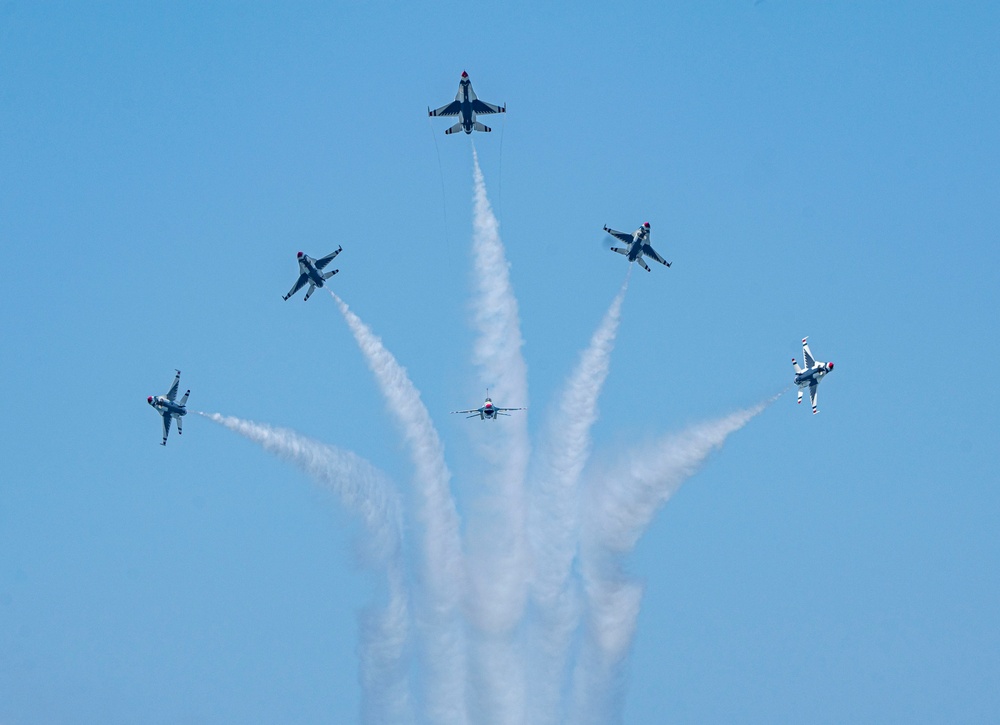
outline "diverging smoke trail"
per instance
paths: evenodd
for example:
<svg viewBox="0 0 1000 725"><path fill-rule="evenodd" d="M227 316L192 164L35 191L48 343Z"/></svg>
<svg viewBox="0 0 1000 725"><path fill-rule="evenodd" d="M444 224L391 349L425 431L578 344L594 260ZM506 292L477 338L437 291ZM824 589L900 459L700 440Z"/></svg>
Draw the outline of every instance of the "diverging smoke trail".
<svg viewBox="0 0 1000 725"><path fill-rule="evenodd" d="M449 489L450 473L445 463L442 443L418 392L404 369L371 330L336 294L330 291L377 381L387 407L402 434L414 466L417 518L423 529L420 584L422 589L420 617L425 636L426 655L428 668L426 705L430 721L445 723L466 722L468 717L465 701L465 654L463 629L459 617L464 575L457 511Z"/></svg>
<svg viewBox="0 0 1000 725"><path fill-rule="evenodd" d="M401 543L401 509L398 496L384 473L353 453L329 446L289 430L218 414L199 413L205 417L247 438L271 453L293 464L317 482L329 488L338 496L345 507L360 517L368 533L367 554L386 568L389 600L385 609L369 608L361 617L361 678L363 690L363 721L367 723L392 723L410 721L412 716L405 654L409 630L408 602L404 585Z"/></svg>
<svg viewBox="0 0 1000 725"><path fill-rule="evenodd" d="M532 710L538 722L562 722L561 702L569 649L579 625L581 611L578 592L570 579L577 550L580 477L591 451L591 429L597 418L597 401L610 370L610 361L621 317L621 312L630 277L629 273L580 358L560 396L540 454L530 518L533 566L532 595L536 615L530 640L539 650L533 659L538 671L532 679Z"/></svg>
<svg viewBox="0 0 1000 725"><path fill-rule="evenodd" d="M492 722L522 723L526 720L525 673L514 640L525 609L529 569L525 531L525 482L530 452L526 412L515 412L511 416L481 424L471 430L484 463L477 477L477 499L466 530L470 577L469 612L476 629L473 669L474 690L482 710L490 712ZM527 371L524 358L518 306L511 281L509 265L477 155L473 147L474 178L472 251L474 288L472 306L474 333L473 361L484 386L489 386L492 399L500 407L526 407L528 403Z"/></svg>
<svg viewBox="0 0 1000 725"><path fill-rule="evenodd" d="M678 434L668 436L630 452L618 465L594 478L590 487L581 540L581 565L588 610L588 625L574 676L574 696L569 721L581 723L621 722L624 690L622 666L631 646L642 596L642 586L628 576L624 569L624 557L631 551L659 508L677 491L684 481L698 471L712 452L722 447L729 435L741 429L779 396L775 396L765 402L718 419L693 426Z"/></svg>

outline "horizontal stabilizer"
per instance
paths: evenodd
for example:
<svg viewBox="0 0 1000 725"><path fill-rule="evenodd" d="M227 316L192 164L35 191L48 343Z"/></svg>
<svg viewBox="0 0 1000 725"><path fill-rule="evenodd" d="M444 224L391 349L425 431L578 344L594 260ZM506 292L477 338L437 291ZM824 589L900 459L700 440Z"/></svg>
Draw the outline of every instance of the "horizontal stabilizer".
<svg viewBox="0 0 1000 725"><path fill-rule="evenodd" d="M628 255L628 250L619 248L612 247L610 250L626 256Z"/></svg>
<svg viewBox="0 0 1000 725"><path fill-rule="evenodd" d="M179 402L180 407L181 406L185 406L189 396L191 390L187 390Z"/></svg>
<svg viewBox="0 0 1000 725"><path fill-rule="evenodd" d="M486 126L478 121L473 124L473 130L481 132L491 132L491 128Z"/></svg>
<svg viewBox="0 0 1000 725"><path fill-rule="evenodd" d="M445 134L452 134L464 130L463 124L460 122L445 130Z"/></svg>
<svg viewBox="0 0 1000 725"><path fill-rule="evenodd" d="M330 278L335 275L339 272L339 269L337 269L323 275L323 279L325 280Z"/></svg>

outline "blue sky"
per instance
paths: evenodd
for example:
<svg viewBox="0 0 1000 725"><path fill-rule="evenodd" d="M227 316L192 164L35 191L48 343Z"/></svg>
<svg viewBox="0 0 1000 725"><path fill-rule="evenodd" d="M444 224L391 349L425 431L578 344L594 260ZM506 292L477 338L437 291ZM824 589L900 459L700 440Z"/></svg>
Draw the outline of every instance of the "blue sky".
<svg viewBox="0 0 1000 725"><path fill-rule="evenodd" d="M334 498L293 468L210 422L189 415L183 436L160 448L160 424L143 399L165 391L179 367L193 408L282 425L364 456L405 486L410 461L354 341L328 295L284 301L299 249L316 257L343 245L334 287L407 368L442 436L459 505L474 505L480 468L468 422L447 411L478 405L486 385L470 363L472 166L469 137L442 135L447 122L425 112L452 99L463 68L482 99L509 106L491 135L474 137L518 293L531 397L528 428L535 433L625 275L624 260L605 251L602 224L628 230L650 220L656 247L674 266L633 273L595 433L597 461L757 402L785 388L802 335L838 368L821 387L818 417L786 396L734 435L661 511L627 563L646 588L620 713L625 722L988 722L999 713L997 390L990 372L997 350L999 13L993 4L766 2L578 4L564 11L523 3L480 5L4 4L0 7L0 257L0 359L6 383L0 462L0 722L350 722L359 718L358 614L379 592L378 577L358 563L358 526Z"/></svg>

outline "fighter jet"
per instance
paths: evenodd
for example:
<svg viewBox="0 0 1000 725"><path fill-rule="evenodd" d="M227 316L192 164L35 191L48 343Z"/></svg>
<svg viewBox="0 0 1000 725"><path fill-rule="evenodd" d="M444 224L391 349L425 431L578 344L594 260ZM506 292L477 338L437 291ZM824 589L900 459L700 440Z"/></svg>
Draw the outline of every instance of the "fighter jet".
<svg viewBox="0 0 1000 725"><path fill-rule="evenodd" d="M313 293L316 287L323 288L324 282L339 272L339 269L322 275L320 271L342 251L340 245L335 252L316 260L301 252L297 253L300 275L287 295L282 296L286 301L308 282L310 284L309 289L305 295L304 301L308 300Z"/></svg>
<svg viewBox="0 0 1000 725"><path fill-rule="evenodd" d="M483 407L468 410L452 411L453 414L470 414L466 418L480 417L482 421L488 419L497 420L500 415L509 415L508 411L513 411L524 410L527 408L505 408L495 406L491 400L488 391Z"/></svg>
<svg viewBox="0 0 1000 725"><path fill-rule="evenodd" d="M167 393L161 396L148 396L147 401L163 418L163 436L162 445L166 445L172 419L176 419L178 435L182 435L182 417L186 415L186 403L191 390L186 391L180 401L175 402L181 373L177 369L175 378Z"/></svg>
<svg viewBox="0 0 1000 725"><path fill-rule="evenodd" d="M643 259L644 255L670 268L671 264L662 258L650 245L650 222L645 222L641 227L631 234L614 230L604 225L604 230L625 244L626 248L611 247L611 251L627 256L630 262L636 262L647 271L651 270Z"/></svg>
<svg viewBox="0 0 1000 725"><path fill-rule="evenodd" d="M804 337L802 341L803 355L806 368L801 368L793 357L792 362L795 372L794 383L799 386L798 397L798 403L801 404L803 396L803 388L808 387L809 391L813 414L817 414L817 390L819 382L834 369L834 362L820 362L814 359L807 343L808 337Z"/></svg>
<svg viewBox="0 0 1000 725"><path fill-rule="evenodd" d="M506 106L497 106L479 100L473 90L467 73L463 71L455 101L432 111L428 108L428 116L458 116L459 122L446 130L444 134L451 134L463 130L467 134L471 134L473 130L483 132L490 132L491 128L476 121L476 114L486 115L487 114L506 113Z"/></svg>

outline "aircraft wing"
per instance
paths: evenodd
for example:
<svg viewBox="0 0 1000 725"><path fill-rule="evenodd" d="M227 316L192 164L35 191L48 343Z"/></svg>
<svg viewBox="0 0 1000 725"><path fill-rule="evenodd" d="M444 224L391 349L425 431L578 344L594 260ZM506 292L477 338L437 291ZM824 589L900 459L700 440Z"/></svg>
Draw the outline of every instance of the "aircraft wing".
<svg viewBox="0 0 1000 725"><path fill-rule="evenodd" d="M648 244L643 244L642 250L644 255L668 267L671 265L664 259Z"/></svg>
<svg viewBox="0 0 1000 725"><path fill-rule="evenodd" d="M526 410L526 408L522 407L509 408L501 407L495 407L494 409L499 412L509 411L513 411Z"/></svg>
<svg viewBox="0 0 1000 725"><path fill-rule="evenodd" d="M172 384L165 397L172 402L175 400L178 391L179 385L180 375L180 371L177 371L175 378Z"/></svg>
<svg viewBox="0 0 1000 725"><path fill-rule="evenodd" d="M478 409L472 409L468 410L451 411L452 414L464 414L471 413L480 414L482 410Z"/></svg>
<svg viewBox="0 0 1000 725"><path fill-rule="evenodd" d="M814 366L816 361L813 357L807 342L807 337L802 340L804 362L806 369L810 369Z"/></svg>
<svg viewBox="0 0 1000 725"><path fill-rule="evenodd" d="M505 113L506 111L505 107L500 107L477 99L472 101L472 109L478 114L488 114Z"/></svg>
<svg viewBox="0 0 1000 725"><path fill-rule="evenodd" d="M633 235L629 233L622 232L608 228L609 227L605 226L604 230L619 240L630 244L633 240Z"/></svg>
<svg viewBox="0 0 1000 725"><path fill-rule="evenodd" d="M459 115L461 104L459 100L456 100L452 102L432 111L428 111L430 116L455 116Z"/></svg>
<svg viewBox="0 0 1000 725"><path fill-rule="evenodd" d="M308 275L306 273L302 273L298 278L287 295L284 296L285 301L289 298L305 285L308 279Z"/></svg>
<svg viewBox="0 0 1000 725"><path fill-rule="evenodd" d="M169 412L164 412L162 416L163 420L163 438L162 445L166 445L167 438L169 434L172 416Z"/></svg>
<svg viewBox="0 0 1000 725"><path fill-rule="evenodd" d="M337 250L330 254L317 260L315 263L316 270L321 270L331 261L342 251L342 247L339 246Z"/></svg>
<svg viewBox="0 0 1000 725"><path fill-rule="evenodd" d="M813 414L817 414L818 381L813 380L810 384L809 388L810 400L812 406Z"/></svg>

